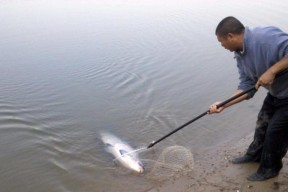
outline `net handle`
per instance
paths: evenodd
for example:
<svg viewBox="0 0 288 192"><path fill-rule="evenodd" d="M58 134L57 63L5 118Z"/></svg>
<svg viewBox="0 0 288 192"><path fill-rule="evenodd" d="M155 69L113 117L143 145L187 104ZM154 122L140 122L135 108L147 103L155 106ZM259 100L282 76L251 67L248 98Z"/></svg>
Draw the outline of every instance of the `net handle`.
<svg viewBox="0 0 288 192"><path fill-rule="evenodd" d="M148 149L152 147L161 141L165 139L171 135L195 121L201 118L207 114L208 114L210 110L208 110L203 113L199 115L193 119L182 125L169 133L165 135L159 139L155 141L153 141L147 146L147 150ZM247 90L237 94L234 96L224 101L217 105L217 108L221 107L230 102L248 93L252 91L256 91L258 90L254 87Z"/></svg>

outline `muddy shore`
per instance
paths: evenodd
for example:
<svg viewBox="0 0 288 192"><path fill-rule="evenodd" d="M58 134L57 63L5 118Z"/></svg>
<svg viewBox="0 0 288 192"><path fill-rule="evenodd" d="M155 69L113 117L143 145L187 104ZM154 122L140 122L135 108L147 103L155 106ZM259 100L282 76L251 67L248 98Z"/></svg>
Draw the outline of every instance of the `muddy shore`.
<svg viewBox="0 0 288 192"><path fill-rule="evenodd" d="M288 192L288 159L286 156L283 160L283 168L278 177L262 182L251 182L246 179L248 175L255 172L258 167L258 163L252 163L237 165L231 163L232 158L242 155L252 140L253 134L249 134L244 138L237 142L220 147L215 150L210 150L206 153L196 154L194 152L194 167L192 172L187 175L178 177L172 178L161 183L157 186L147 191L148 192L219 192L274 192L272 191Z"/></svg>

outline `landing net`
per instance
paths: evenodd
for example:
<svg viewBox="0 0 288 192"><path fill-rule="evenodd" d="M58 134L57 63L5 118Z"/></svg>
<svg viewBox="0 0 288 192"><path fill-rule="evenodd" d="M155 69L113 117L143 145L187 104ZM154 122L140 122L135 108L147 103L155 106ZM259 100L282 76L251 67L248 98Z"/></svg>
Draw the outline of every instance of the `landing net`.
<svg viewBox="0 0 288 192"><path fill-rule="evenodd" d="M154 165L152 165L150 170L147 170L147 175L146 173L147 178L157 181L161 181L165 180L190 173L192 171L194 164L193 156L190 150L182 146L172 146L165 148L156 161L154 161ZM153 164L151 159L149 164ZM148 162L146 159L146 163Z"/></svg>

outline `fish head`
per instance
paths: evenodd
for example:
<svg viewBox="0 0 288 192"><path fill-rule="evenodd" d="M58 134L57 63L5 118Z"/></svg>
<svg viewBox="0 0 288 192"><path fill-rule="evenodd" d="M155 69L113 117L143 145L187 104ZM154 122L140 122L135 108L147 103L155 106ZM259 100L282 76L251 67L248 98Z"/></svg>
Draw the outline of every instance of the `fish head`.
<svg viewBox="0 0 288 192"><path fill-rule="evenodd" d="M142 163L138 160L137 156L134 155L128 152L130 152L134 150L128 145L116 137L110 134L106 133L102 133L101 136L101 138L104 144L105 144L106 150L112 154L116 159L115 160L119 161L122 165L129 169L141 174L142 173L144 172L144 167Z"/></svg>
<svg viewBox="0 0 288 192"><path fill-rule="evenodd" d="M141 161L135 159L132 157L127 155L127 156L123 158L127 159L124 161L126 161L126 165L132 170L138 173L142 174L144 171L144 167L142 163L143 162L139 162Z"/></svg>
<svg viewBox="0 0 288 192"><path fill-rule="evenodd" d="M143 165L140 161L136 161L134 164L133 163L131 168L138 173L142 174L144 171L144 166Z"/></svg>

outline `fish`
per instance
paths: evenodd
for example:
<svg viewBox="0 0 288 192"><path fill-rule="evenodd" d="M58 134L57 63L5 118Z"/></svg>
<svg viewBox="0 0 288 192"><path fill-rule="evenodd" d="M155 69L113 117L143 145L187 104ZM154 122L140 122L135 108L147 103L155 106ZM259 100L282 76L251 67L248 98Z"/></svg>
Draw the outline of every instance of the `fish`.
<svg viewBox="0 0 288 192"><path fill-rule="evenodd" d="M120 139L113 135L108 133L101 133L101 139L105 146L107 152L111 153L115 158L115 161L117 161L123 166L133 171L141 174L144 172L144 168L143 163L139 160L138 156L133 152L135 151L136 152L138 150L135 150L130 146L126 143L120 140Z"/></svg>

